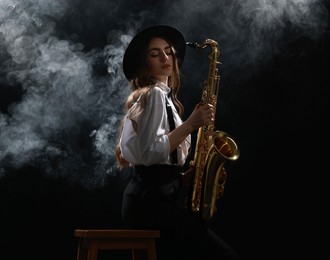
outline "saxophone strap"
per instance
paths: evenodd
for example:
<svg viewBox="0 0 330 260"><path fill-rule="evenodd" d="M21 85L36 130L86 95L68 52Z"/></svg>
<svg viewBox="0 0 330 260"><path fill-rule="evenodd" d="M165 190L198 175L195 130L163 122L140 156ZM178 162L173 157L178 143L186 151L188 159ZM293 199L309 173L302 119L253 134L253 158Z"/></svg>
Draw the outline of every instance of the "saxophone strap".
<svg viewBox="0 0 330 260"><path fill-rule="evenodd" d="M175 129L175 125L173 115L172 109L170 104L167 99L168 98L165 98L166 102L166 108L169 122L170 126L170 131L171 131ZM177 164L177 149L176 149L171 153L172 163L173 164ZM171 96L172 90L171 90L168 95L169 99Z"/></svg>

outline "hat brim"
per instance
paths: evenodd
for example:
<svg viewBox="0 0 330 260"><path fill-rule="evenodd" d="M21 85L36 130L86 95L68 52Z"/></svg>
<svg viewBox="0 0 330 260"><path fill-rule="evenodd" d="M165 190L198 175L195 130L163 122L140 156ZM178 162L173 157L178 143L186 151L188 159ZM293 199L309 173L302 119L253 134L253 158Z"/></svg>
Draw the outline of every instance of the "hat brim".
<svg viewBox="0 0 330 260"><path fill-rule="evenodd" d="M135 35L127 47L123 59L123 70L125 77L129 80L134 78L138 68L137 60L142 49L149 40L153 37L161 37L166 39L170 41L173 45L176 51L176 55L179 61L179 66L183 62L185 54L186 48L186 43L184 37L180 31L170 26L164 25L157 25L148 27L142 30Z"/></svg>

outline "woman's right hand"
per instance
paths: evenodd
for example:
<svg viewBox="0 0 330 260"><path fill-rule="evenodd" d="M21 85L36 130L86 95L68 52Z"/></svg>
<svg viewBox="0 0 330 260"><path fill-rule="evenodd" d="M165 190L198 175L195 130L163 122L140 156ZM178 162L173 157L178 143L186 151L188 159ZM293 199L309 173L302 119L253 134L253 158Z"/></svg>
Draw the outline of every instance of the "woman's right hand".
<svg viewBox="0 0 330 260"><path fill-rule="evenodd" d="M198 129L200 127L208 125L214 121L214 108L212 104L202 104L200 101L195 107L193 111L187 120L186 123L189 123L193 129L194 130Z"/></svg>
<svg viewBox="0 0 330 260"><path fill-rule="evenodd" d="M183 124L176 128L168 134L168 135L170 142L170 150L171 152L180 145L187 136L195 130L199 128L200 127L205 126L209 124L214 121L214 112L213 105L209 104L204 104L200 103L195 106L195 107L193 111L189 117Z"/></svg>

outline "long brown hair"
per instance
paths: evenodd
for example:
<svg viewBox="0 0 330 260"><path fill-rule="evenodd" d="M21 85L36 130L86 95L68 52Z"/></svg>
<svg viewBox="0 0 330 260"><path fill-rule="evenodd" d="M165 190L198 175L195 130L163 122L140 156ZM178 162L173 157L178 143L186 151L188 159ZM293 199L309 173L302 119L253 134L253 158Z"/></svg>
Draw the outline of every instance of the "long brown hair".
<svg viewBox="0 0 330 260"><path fill-rule="evenodd" d="M152 81L150 72L146 64L146 54L151 38L144 47L144 51L141 52L139 57L138 64L139 69L137 71L135 77L130 81L132 93L127 97L125 105L125 115L121 122L117 142L115 147L116 163L118 168L121 169L129 165L129 163L123 158L119 144L120 140L122 134L123 126L126 116L132 121L133 125L135 131L138 131L137 126L136 120L140 114L142 114L146 105L147 99L148 94L151 88L154 87L154 83ZM172 75L168 79L168 85L172 90L172 100L180 116L182 117L184 112L184 108L182 104L177 97L179 91L180 85L180 75L179 62L180 62L175 54L176 52L171 42L164 38L160 37L169 43L172 49L173 56L174 62L174 66Z"/></svg>

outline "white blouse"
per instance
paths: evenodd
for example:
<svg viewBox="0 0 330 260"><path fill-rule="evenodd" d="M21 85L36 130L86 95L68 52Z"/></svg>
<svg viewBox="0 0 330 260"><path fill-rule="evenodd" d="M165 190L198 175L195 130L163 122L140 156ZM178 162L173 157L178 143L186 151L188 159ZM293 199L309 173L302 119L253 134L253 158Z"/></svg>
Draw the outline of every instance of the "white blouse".
<svg viewBox="0 0 330 260"><path fill-rule="evenodd" d="M155 86L151 88L150 93L147 98L146 106L144 111L137 120L138 129L135 133L131 120L126 116L124 123L122 135L120 139L120 146L123 158L129 162L131 166L138 165L144 165L148 166L154 164L171 164L171 156L169 139L167 135L170 131L170 127L167 115L166 106L166 98L171 106L176 128L183 123L171 99L167 95L170 91L169 87L161 82L157 81ZM189 153L191 142L191 135L188 135L184 141L177 147L178 162L179 166L184 164ZM138 100L137 102L133 106L138 105Z"/></svg>

